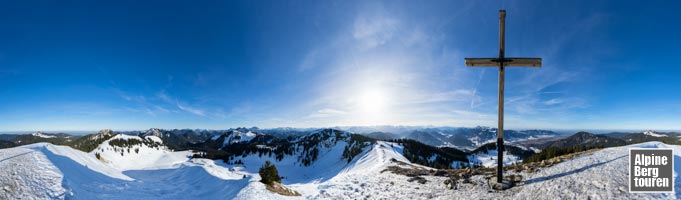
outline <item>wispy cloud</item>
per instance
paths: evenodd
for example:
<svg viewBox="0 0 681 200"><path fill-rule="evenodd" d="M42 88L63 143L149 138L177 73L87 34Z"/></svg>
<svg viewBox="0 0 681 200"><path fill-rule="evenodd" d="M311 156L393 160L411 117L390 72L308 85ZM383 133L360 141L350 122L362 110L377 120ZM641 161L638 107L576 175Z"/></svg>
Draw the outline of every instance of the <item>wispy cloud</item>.
<svg viewBox="0 0 681 200"><path fill-rule="evenodd" d="M158 105L153 105L154 108L158 111L164 113L169 113L172 111L170 110Z"/></svg>
<svg viewBox="0 0 681 200"><path fill-rule="evenodd" d="M322 108L324 109L317 110L317 111L306 116L305 118L313 118L311 119L320 118L324 118L337 117L348 114L348 112L331 108Z"/></svg>
<svg viewBox="0 0 681 200"><path fill-rule="evenodd" d="M127 101L133 105L124 106L123 110L130 112L141 113L146 114L152 116L157 116L158 113L168 113L171 111L157 104L158 102L149 101L148 98L143 95L132 95L112 86L111 90L122 99Z"/></svg>
<svg viewBox="0 0 681 200"><path fill-rule="evenodd" d="M326 114L339 115L347 114L347 112L345 111L338 110L329 108L325 108L325 109L318 110L317 112L322 114Z"/></svg>
<svg viewBox="0 0 681 200"><path fill-rule="evenodd" d="M360 42L361 46L358 47L363 50L371 49L375 47L380 46L385 44L394 37L395 33L399 27L399 21L392 18L379 11L368 15L365 13L366 16L362 16L357 18L354 22L354 28L352 35L354 39Z"/></svg>
<svg viewBox="0 0 681 200"><path fill-rule="evenodd" d="M146 97L145 97L142 95L131 95L117 88L116 88L113 87L109 89L114 92L116 94L121 98L127 101L132 101L142 103L146 102Z"/></svg>
<svg viewBox="0 0 681 200"><path fill-rule="evenodd" d="M156 97L157 97L162 100L168 103L172 103L172 102L176 101L176 99L172 99L166 92L165 90L163 90L159 91L156 95Z"/></svg>
<svg viewBox="0 0 681 200"><path fill-rule="evenodd" d="M200 116L206 116L206 112L204 110L190 106L187 104L182 102L176 98L169 95L168 94L165 90L160 90L156 95L156 97L165 102L169 104L175 105L178 109Z"/></svg>
<svg viewBox="0 0 681 200"><path fill-rule="evenodd" d="M554 105L558 104L563 103L563 100L561 99L555 98L553 99L552 99L542 102L546 105Z"/></svg>
<svg viewBox="0 0 681 200"><path fill-rule="evenodd" d="M423 19L398 12L379 3L368 3L359 7L352 21L339 30L335 38L309 50L298 66L299 73L309 73L313 69L315 75L311 80L312 98L297 109L302 109L301 118L318 120L310 123L330 123L365 124L370 122L388 124L409 124L417 122L444 125L471 123L466 125L495 125L497 102L497 73L486 73L487 69L472 70L464 67L461 46L454 43L458 34L443 30L455 27L457 23L451 19ZM584 67L564 67L578 63L572 62L563 62L561 50L586 30L580 30L558 35L556 44L546 45L548 49L530 50L520 49L526 53L538 53L544 59L545 67L538 69L517 69L523 73L507 72L506 111L509 118L537 119L546 116L570 116L589 106L589 99L574 92L571 85L584 79ZM382 108L380 117L368 118L361 112L362 106L357 105L365 94L380 90ZM600 17L583 19L590 24L586 28L597 27ZM343 114L324 111L328 108L343 111ZM568 26L579 24L578 20ZM447 13L458 17L458 13Z"/></svg>
<svg viewBox="0 0 681 200"><path fill-rule="evenodd" d="M406 99L400 101L407 105L412 104L426 104L430 103L451 102L461 102L469 100L474 101L479 101L480 97L475 94L476 92L475 90L461 89L457 89L453 90L440 92L429 92L419 95L408 95L412 97L412 100Z"/></svg>
<svg viewBox="0 0 681 200"><path fill-rule="evenodd" d="M190 107L182 104L178 102L176 102L177 107L182 110L189 112L193 114L201 116L205 116L205 112L202 110L195 108Z"/></svg>
<svg viewBox="0 0 681 200"><path fill-rule="evenodd" d="M424 123L438 125L444 125L454 122L453 114L448 110L465 108L474 109L481 104L482 97L476 94L475 84L481 82L481 77L474 79L457 72L463 71L455 63L462 63L457 50L444 46L440 34L442 22L414 20L406 16L401 16L379 4L369 3L364 10L362 7L346 29L340 29L334 39L310 50L302 60L297 69L302 73L314 69L316 76L311 80L312 97L297 109L304 109L300 120L321 125L356 124L405 124ZM444 121L436 119L433 116L447 117ZM378 98L377 100L368 100L372 106L367 106L367 99ZM375 110L367 113L366 109ZM418 118L429 120L414 120Z"/></svg>

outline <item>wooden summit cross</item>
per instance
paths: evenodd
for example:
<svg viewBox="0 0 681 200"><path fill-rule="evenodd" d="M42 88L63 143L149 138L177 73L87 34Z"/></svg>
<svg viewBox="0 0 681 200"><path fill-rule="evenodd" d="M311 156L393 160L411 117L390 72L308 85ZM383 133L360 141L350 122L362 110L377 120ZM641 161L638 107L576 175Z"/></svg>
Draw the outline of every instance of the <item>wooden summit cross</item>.
<svg viewBox="0 0 681 200"><path fill-rule="evenodd" d="M504 75L505 67L512 66L541 67L541 58L509 58L505 57L504 47L505 45L505 22L506 10L499 10L500 29L499 36L499 58L465 58L466 65L470 67L499 67L499 80L498 103L498 126L497 133L498 137L497 142L498 155L497 178L497 183L503 183L503 149L504 151L503 142L503 127L504 105Z"/></svg>

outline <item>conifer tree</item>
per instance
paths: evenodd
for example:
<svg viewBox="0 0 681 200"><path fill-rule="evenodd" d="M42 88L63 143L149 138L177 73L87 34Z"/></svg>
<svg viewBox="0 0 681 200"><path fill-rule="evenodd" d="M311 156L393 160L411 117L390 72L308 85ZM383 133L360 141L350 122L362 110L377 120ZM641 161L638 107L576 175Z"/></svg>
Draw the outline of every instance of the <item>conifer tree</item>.
<svg viewBox="0 0 681 200"><path fill-rule="evenodd" d="M261 182L265 184L271 184L274 182L281 182L281 178L278 174L278 172L275 166L271 164L269 160L265 162L265 164L259 169L259 173L261 177Z"/></svg>

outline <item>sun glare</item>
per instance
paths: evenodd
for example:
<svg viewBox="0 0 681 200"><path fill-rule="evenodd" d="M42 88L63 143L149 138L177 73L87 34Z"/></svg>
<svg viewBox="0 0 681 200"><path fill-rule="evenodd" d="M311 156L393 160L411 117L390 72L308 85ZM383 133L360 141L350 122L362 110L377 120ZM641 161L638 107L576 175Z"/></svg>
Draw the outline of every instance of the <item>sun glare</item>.
<svg viewBox="0 0 681 200"><path fill-rule="evenodd" d="M384 94L379 90L368 90L363 93L359 98L357 103L361 112L365 114L376 115L381 114L386 105L386 100Z"/></svg>

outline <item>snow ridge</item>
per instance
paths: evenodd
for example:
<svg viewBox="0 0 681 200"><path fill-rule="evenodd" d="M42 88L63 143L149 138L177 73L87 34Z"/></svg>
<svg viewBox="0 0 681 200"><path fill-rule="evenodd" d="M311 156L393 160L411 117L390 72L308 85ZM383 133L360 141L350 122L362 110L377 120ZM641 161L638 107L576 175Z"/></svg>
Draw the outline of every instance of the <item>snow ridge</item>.
<svg viewBox="0 0 681 200"><path fill-rule="evenodd" d="M39 131L40 132L36 132L30 135L43 138L52 138L57 137L52 135L47 135Z"/></svg>
<svg viewBox="0 0 681 200"><path fill-rule="evenodd" d="M667 137L667 135L665 135L659 134L654 131L650 130L646 131L644 131L643 134L646 135L647 135L655 137Z"/></svg>

